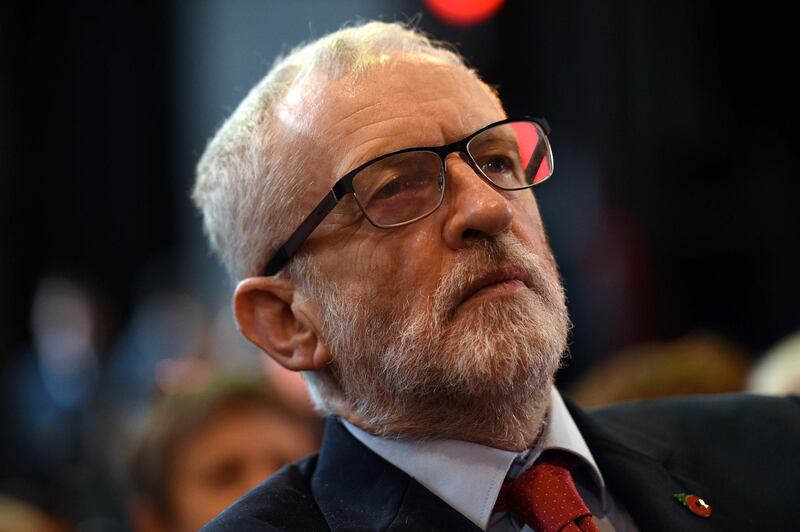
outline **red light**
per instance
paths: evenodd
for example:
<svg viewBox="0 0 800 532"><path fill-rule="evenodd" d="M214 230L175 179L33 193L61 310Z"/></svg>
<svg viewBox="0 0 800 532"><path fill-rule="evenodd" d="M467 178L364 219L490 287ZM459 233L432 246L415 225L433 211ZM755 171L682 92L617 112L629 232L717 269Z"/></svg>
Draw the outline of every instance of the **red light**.
<svg viewBox="0 0 800 532"><path fill-rule="evenodd" d="M424 0L424 3L434 15L445 22L457 26L469 26L481 23L493 16L504 3L506 0Z"/></svg>

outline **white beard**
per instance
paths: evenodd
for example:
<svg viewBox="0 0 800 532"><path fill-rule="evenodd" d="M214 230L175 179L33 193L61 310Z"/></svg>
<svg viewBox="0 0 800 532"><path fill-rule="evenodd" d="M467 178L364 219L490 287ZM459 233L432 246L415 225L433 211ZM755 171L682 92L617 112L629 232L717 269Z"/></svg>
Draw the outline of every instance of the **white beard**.
<svg viewBox="0 0 800 532"><path fill-rule="evenodd" d="M527 250L515 237L506 233L491 240L485 239L461 251L461 256L420 310L407 301L395 301L391 309L376 308L365 289L353 295L329 281L323 285L317 272L303 271L307 293L319 302L324 318L323 333L333 359L327 376L308 379L313 388L321 383L326 409L352 420L377 435L458 438L507 447L527 446L531 430L538 430L547 407L550 387L566 346L569 323L562 289L550 251L543 258ZM521 265L532 277L531 289L480 302L467 313L456 313L462 290L487 272L508 263ZM333 401L328 400L333 392L340 396Z"/></svg>

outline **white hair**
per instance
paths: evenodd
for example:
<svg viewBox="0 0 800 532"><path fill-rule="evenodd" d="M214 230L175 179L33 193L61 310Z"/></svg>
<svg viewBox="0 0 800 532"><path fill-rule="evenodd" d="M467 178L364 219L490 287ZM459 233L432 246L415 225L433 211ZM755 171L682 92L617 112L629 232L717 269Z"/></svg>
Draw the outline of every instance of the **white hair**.
<svg viewBox="0 0 800 532"><path fill-rule="evenodd" d="M204 226L212 248L233 278L240 279L260 274L268 259L308 214L291 208L304 193L307 183L294 172L287 176L285 169L301 169L308 163L306 154L293 152L281 144L281 132L274 127L274 116L287 93L312 76L321 76L325 80L334 80L344 76L360 76L393 54L404 53L426 56L453 65L465 67L464 59L445 44L433 41L418 31L399 23L369 22L340 30L296 48L283 58L278 58L268 73L249 93L210 141L198 164L196 180L192 196L203 216Z"/></svg>

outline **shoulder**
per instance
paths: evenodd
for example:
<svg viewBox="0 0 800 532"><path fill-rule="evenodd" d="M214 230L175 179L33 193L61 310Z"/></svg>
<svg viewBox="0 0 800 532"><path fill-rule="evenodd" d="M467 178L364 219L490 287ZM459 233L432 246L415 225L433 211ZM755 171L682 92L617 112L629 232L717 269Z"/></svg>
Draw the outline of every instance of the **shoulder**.
<svg viewBox="0 0 800 532"><path fill-rule="evenodd" d="M757 426L767 429L771 428L785 435L787 429L800 434L800 396L779 397L763 396L748 394L725 394L716 395L682 397L624 403L589 411L590 415L597 420L610 425L620 424L667 438L676 431L684 434L694 431L707 431L712 428L723 433L735 432L744 430L750 431ZM794 421L794 425L786 426L790 421Z"/></svg>
<svg viewBox="0 0 800 532"><path fill-rule="evenodd" d="M317 464L317 455L313 455L295 464L287 465L258 486L246 494L203 528L202 532L290 531L327 531L328 527L324 518L313 498L310 486L310 479Z"/></svg>
<svg viewBox="0 0 800 532"><path fill-rule="evenodd" d="M573 416L612 492L643 522L651 522L650 528L685 530L697 528L683 521L668 494L681 492L696 493L708 498L715 511L713 528L723 530L787 530L797 528L793 520L800 495L797 479L800 475L800 402L797 397L784 398L734 394L730 395L687 397L619 404L588 412L572 407ZM659 527L650 515L666 518L675 526ZM648 514L645 509L657 509L656 513Z"/></svg>
<svg viewBox="0 0 800 532"><path fill-rule="evenodd" d="M784 397L772 397L747 394L726 394L715 396L698 396L626 403L590 411L589 415L603 426L606 433L627 441L636 441L638 435L643 435L657 445L663 445L671 450L671 462L693 470L708 472L717 470L729 477L739 472L744 479L771 471L783 476L790 472L800 475L800 454L796 453L800 445L800 398L796 396Z"/></svg>

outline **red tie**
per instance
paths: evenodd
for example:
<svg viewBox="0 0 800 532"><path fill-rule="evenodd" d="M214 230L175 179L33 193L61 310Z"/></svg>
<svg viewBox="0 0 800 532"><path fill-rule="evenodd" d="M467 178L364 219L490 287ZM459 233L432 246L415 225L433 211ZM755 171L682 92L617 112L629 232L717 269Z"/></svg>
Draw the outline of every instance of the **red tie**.
<svg viewBox="0 0 800 532"><path fill-rule="evenodd" d="M535 465L515 479L506 481L501 488L494 512L513 512L536 532L600 532L594 521L590 511L577 491L565 459L562 455L556 454L540 459Z"/></svg>

